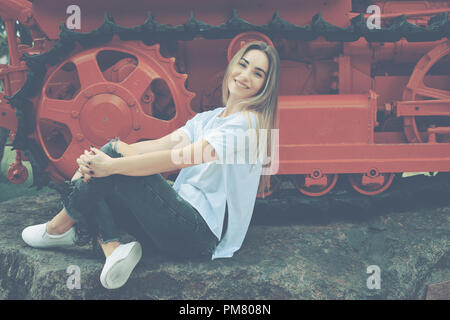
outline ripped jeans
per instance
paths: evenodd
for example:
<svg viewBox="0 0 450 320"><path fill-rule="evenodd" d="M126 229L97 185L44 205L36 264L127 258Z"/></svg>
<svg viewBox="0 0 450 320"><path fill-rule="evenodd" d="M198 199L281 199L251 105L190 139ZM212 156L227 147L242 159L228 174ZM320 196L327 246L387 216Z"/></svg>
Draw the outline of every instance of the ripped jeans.
<svg viewBox="0 0 450 320"><path fill-rule="evenodd" d="M173 256L184 257L193 257L198 256L211 257L218 243L218 239L212 232L198 211L182 198L177 193L160 174L145 176L135 176L115 175L99 178L92 178L86 183L80 178L66 183L69 187L69 192L62 196L62 202L67 213L76 223L75 227L84 226L90 236L100 238L104 244L111 241L119 241L121 233L126 232L133 236L145 246L145 243L150 243L162 252ZM113 142L118 140L112 140L102 147L101 151L114 158L124 156L113 149Z"/></svg>

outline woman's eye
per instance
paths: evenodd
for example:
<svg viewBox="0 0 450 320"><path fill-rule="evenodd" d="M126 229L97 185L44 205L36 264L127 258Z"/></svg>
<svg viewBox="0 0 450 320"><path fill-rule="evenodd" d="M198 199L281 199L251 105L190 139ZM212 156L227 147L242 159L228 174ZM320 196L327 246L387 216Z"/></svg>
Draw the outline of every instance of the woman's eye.
<svg viewBox="0 0 450 320"><path fill-rule="evenodd" d="M255 73L256 76L260 78L262 78L262 74L260 73Z"/></svg>
<svg viewBox="0 0 450 320"><path fill-rule="evenodd" d="M240 62L239 64L241 67L245 67L245 64Z"/></svg>

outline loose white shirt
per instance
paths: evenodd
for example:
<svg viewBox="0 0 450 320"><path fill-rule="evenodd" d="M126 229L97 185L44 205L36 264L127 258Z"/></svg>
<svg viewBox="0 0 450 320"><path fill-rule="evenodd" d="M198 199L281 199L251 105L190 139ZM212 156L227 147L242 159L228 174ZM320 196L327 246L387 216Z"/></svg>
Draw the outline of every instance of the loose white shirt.
<svg viewBox="0 0 450 320"><path fill-rule="evenodd" d="M218 117L226 108L222 107L209 111L198 113L181 128L188 136L192 143L200 139L208 141L217 154L218 160L208 162L188 167L182 169L173 185L174 190L184 199L192 205L201 215L215 236L220 239L224 222L226 203L228 207L228 223L226 232L213 253L212 259L231 257L242 245L250 223L255 203L262 167L260 160L251 157L252 144L256 148L256 144L242 143L243 132L249 132L249 125L247 116L242 112L234 113L224 118ZM250 111L252 125L252 129L256 129L257 117Z"/></svg>

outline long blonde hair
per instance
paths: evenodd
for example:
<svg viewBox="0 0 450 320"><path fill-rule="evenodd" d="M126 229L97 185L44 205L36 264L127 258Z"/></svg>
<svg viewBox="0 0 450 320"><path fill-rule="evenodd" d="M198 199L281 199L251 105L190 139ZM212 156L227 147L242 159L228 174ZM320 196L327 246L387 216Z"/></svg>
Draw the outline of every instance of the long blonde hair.
<svg viewBox="0 0 450 320"><path fill-rule="evenodd" d="M278 125L278 96L280 65L280 60L277 50L273 47L262 41L251 42L242 47L232 58L228 66L223 79L222 88L222 101L224 106L226 105L229 97L228 81L232 69L249 50L258 50L265 53L269 61L269 65L265 82L259 92L255 95L249 98L240 100L236 105L242 105L241 111L253 111L257 117L259 125L257 123L256 134L257 139L259 139L260 129L267 129L267 141L260 141L257 143L258 147L258 153L262 150L267 150L267 156L270 156L272 148L271 139L272 141L272 129L277 129ZM270 182L270 175L261 175L258 190L258 194L263 194L265 190L269 188ZM261 148L261 143L266 143L265 148ZM248 125L251 127L251 120Z"/></svg>

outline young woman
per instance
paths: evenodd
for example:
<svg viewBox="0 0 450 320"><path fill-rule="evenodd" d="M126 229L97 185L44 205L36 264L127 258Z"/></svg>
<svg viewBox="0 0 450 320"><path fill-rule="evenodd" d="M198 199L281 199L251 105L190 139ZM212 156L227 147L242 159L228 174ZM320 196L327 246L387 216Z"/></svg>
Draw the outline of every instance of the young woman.
<svg viewBox="0 0 450 320"><path fill-rule="evenodd" d="M79 168L70 183L71 192L62 196L64 207L50 222L25 228L21 236L28 245L38 248L58 247L76 244L79 226L88 226L89 232L97 238L107 258L100 277L103 286L110 289L118 288L125 284L142 255L141 243L150 243L165 253L185 257L204 256L211 259L229 257L241 247L251 219L257 193L265 188L268 182L268 176L262 175L262 161L250 162L249 152L258 150L258 160L262 150L271 150L271 135L258 139L256 145L235 142L251 130L256 130L256 138L260 129L274 129L276 125L278 85L280 64L278 55L275 49L263 42L254 42L246 45L238 51L229 64L223 80L223 107L197 114L182 127L170 134L157 140L139 142L129 145L115 138L99 150L93 147L77 159ZM171 171L181 169L173 187L158 173ZM124 229L138 240L125 244L120 243L120 229ZM246 161L237 163L235 156Z"/></svg>

